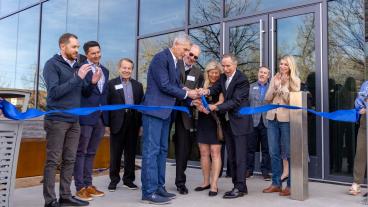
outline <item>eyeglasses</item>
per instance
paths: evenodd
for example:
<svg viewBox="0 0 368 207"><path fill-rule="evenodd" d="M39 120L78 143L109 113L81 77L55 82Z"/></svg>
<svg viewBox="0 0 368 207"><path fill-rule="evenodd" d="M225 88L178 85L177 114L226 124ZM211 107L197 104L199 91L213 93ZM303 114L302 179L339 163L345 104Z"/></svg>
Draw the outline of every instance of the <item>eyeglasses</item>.
<svg viewBox="0 0 368 207"><path fill-rule="evenodd" d="M190 51L189 56L190 56L194 58L196 60L198 60L198 56L196 56L191 52Z"/></svg>

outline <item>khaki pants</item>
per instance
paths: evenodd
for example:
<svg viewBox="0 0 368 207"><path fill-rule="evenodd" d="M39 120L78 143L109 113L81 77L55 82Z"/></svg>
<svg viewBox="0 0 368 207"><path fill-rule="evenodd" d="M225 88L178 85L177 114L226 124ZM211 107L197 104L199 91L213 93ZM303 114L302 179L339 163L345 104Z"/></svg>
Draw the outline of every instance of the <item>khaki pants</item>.
<svg viewBox="0 0 368 207"><path fill-rule="evenodd" d="M365 114L361 116L360 121L360 125L357 138L356 148L356 152L354 162L354 170L353 174L354 178L354 182L358 184L362 184L364 180L365 170L366 172L367 153L366 132L366 116Z"/></svg>

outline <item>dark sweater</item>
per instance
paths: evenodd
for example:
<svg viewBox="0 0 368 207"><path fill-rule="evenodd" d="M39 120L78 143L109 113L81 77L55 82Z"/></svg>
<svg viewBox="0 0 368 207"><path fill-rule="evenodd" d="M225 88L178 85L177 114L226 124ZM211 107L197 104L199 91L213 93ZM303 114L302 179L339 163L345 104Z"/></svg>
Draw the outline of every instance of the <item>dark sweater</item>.
<svg viewBox="0 0 368 207"><path fill-rule="evenodd" d="M44 67L43 74L47 90L47 110L51 110L58 109L60 110L73 108L80 107L81 99L81 94L82 86L84 82L77 74L79 67L78 63L75 63L72 68L63 58L61 55L57 54L50 59L46 62ZM45 119L58 121L69 122L78 122L78 116L68 114L54 113L45 116Z"/></svg>

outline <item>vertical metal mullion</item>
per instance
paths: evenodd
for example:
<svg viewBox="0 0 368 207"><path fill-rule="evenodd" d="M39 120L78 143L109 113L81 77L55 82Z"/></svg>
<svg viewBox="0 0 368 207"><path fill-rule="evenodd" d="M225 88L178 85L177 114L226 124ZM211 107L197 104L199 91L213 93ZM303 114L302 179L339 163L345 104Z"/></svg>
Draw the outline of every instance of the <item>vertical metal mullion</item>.
<svg viewBox="0 0 368 207"><path fill-rule="evenodd" d="M43 7L43 3L40 4L39 19L39 25L38 42L38 47L37 52L38 56L37 59L36 76L35 101L35 107L38 108L39 96L38 98L39 92L39 85L40 77L39 79L40 73L41 67L40 69L41 62L40 64L41 58L41 42L42 32L42 19Z"/></svg>
<svg viewBox="0 0 368 207"><path fill-rule="evenodd" d="M136 64L135 77L137 81L139 77L138 76L139 72L137 71L139 70L138 65L139 53L138 55L139 45L139 41L138 37L139 35L140 19L140 0L136 0L136 26L135 43L135 48Z"/></svg>
<svg viewBox="0 0 368 207"><path fill-rule="evenodd" d="M189 35L188 27L190 23L190 0L186 0L185 3L185 33Z"/></svg>

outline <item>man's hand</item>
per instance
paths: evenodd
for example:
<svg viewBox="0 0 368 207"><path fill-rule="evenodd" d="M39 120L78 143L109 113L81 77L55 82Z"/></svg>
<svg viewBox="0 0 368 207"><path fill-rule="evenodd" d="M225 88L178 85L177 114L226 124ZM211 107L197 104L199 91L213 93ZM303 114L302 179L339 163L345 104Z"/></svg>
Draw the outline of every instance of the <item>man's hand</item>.
<svg viewBox="0 0 368 207"><path fill-rule="evenodd" d="M196 89L198 90L198 93L201 97L202 95L206 96L210 94L210 93L209 89L198 88L200 89Z"/></svg>
<svg viewBox="0 0 368 207"><path fill-rule="evenodd" d="M191 90L187 91L188 98L189 97L192 99L196 99L200 96L197 91L198 90Z"/></svg>
<svg viewBox="0 0 368 207"><path fill-rule="evenodd" d="M212 111L217 111L217 106L212 104L209 104L208 106L211 112Z"/></svg>
<svg viewBox="0 0 368 207"><path fill-rule="evenodd" d="M361 110L360 108L359 114L363 114L361 115L366 114L366 110L367 109L363 108Z"/></svg>
<svg viewBox="0 0 368 207"><path fill-rule="evenodd" d="M92 79L92 84L96 84L100 79L102 75L102 71L100 67L96 67L96 72L93 74Z"/></svg>
<svg viewBox="0 0 368 207"><path fill-rule="evenodd" d="M78 71L78 76L82 79L84 79L86 75L91 69L91 64L85 64L81 66Z"/></svg>

